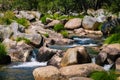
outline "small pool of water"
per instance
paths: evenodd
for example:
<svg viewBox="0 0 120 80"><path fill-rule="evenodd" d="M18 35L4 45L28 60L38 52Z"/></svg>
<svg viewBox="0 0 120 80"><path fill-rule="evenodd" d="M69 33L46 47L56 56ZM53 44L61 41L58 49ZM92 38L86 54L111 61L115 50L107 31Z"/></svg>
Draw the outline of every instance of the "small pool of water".
<svg viewBox="0 0 120 80"><path fill-rule="evenodd" d="M33 74L32 73L35 68L45 66L47 65L47 62L40 63L38 62L24 62L26 63L20 62L15 62L17 63L12 63L12 64L5 66L7 65L3 66L0 66L0 80L34 80Z"/></svg>

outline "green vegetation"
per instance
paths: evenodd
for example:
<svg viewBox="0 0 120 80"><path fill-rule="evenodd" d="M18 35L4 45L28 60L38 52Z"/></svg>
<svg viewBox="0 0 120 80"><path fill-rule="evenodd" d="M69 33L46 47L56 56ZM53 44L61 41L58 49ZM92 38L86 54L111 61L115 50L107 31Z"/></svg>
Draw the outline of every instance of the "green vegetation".
<svg viewBox="0 0 120 80"><path fill-rule="evenodd" d="M40 19L43 24L46 24L46 18L48 17L44 16L42 17L40 18L42 19Z"/></svg>
<svg viewBox="0 0 120 80"><path fill-rule="evenodd" d="M62 24L57 24L54 26L54 30L57 32L61 32L60 31L64 30L64 25Z"/></svg>
<svg viewBox="0 0 120 80"><path fill-rule="evenodd" d="M67 38L69 34L68 35L68 31L64 30L62 30L61 33L63 36L63 37Z"/></svg>
<svg viewBox="0 0 120 80"><path fill-rule="evenodd" d="M119 38L120 34L120 33L117 33L113 34L106 39L105 42L107 44L120 43L120 36Z"/></svg>
<svg viewBox="0 0 120 80"><path fill-rule="evenodd" d="M117 78L117 76L114 71L96 71L92 73L91 73L90 77L95 80L116 80Z"/></svg>
<svg viewBox="0 0 120 80"><path fill-rule="evenodd" d="M23 40L24 41L26 42L24 43L30 44L30 40L24 37L19 37L15 40L18 42Z"/></svg>
<svg viewBox="0 0 120 80"><path fill-rule="evenodd" d="M16 18L13 12L11 11L6 11L5 13L4 11L4 16L0 17L0 24L4 24L8 25L11 24L14 19L16 19Z"/></svg>
<svg viewBox="0 0 120 80"><path fill-rule="evenodd" d="M7 55L7 51L5 45L1 43L0 44L0 60L3 56Z"/></svg>
<svg viewBox="0 0 120 80"><path fill-rule="evenodd" d="M49 34L47 33L43 35L48 38L49 36Z"/></svg>
<svg viewBox="0 0 120 80"><path fill-rule="evenodd" d="M68 14L70 12L75 12L73 11L82 12L82 11L86 12L88 11L86 10L91 8L96 10L101 8L105 8L115 13L120 11L120 9L119 0L61 0L63 1L59 0L0 0L0 4L2 4L0 9L1 11L10 10L16 10L14 9L21 10L38 10L43 13L45 13L50 10L51 11L54 13L54 12L61 11L63 13Z"/></svg>
<svg viewBox="0 0 120 80"><path fill-rule="evenodd" d="M30 23L27 19L23 18L19 18L21 19L16 19L17 23L21 24L22 25L26 28L29 28L27 27L31 24Z"/></svg>

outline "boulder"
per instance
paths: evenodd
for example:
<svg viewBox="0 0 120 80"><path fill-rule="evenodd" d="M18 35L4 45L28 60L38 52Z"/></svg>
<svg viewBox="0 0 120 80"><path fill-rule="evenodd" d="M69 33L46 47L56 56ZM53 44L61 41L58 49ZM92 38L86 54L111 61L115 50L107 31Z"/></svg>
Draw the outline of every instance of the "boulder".
<svg viewBox="0 0 120 80"><path fill-rule="evenodd" d="M52 49L48 48L43 46L43 48L42 46L39 50L39 53L37 55L37 61L41 62L50 60L56 53L60 53L61 51L62 50Z"/></svg>
<svg viewBox="0 0 120 80"><path fill-rule="evenodd" d="M28 45L23 41L19 41L21 42L18 42L16 46L12 47L11 46L9 50L8 48L8 53L10 56L12 61L25 61L27 59L24 59L28 57L25 56L26 51L29 51L29 53L32 49L32 47Z"/></svg>
<svg viewBox="0 0 120 80"><path fill-rule="evenodd" d="M87 55L86 49L82 46L78 46L80 47L71 48L69 49L65 52L63 57L61 61L61 66L66 66L70 65L77 64L90 63L91 62L91 58L90 57L88 53Z"/></svg>
<svg viewBox="0 0 120 80"><path fill-rule="evenodd" d="M116 70L118 70L119 72L120 68L120 58L118 58L115 63Z"/></svg>
<svg viewBox="0 0 120 80"><path fill-rule="evenodd" d="M90 63L86 64L74 65L73 65L65 67L60 68L60 70L59 70L62 76L67 77L65 78L79 77L86 77L90 75L90 73L94 72L95 71L101 71L105 70L101 67L97 65L92 63Z"/></svg>
<svg viewBox="0 0 120 80"><path fill-rule="evenodd" d="M89 16L86 16L83 18L82 25L84 29L92 30L96 30L100 24L99 23L98 21L97 23L97 19L93 17Z"/></svg>
<svg viewBox="0 0 120 80"><path fill-rule="evenodd" d="M35 17L35 16L30 13L31 12L23 11L19 11L19 15L23 16L22 17L22 18L26 18L27 20L31 21L36 18Z"/></svg>
<svg viewBox="0 0 120 80"><path fill-rule="evenodd" d="M79 18L73 18L75 19L70 19L65 25L64 27L67 29L75 29L80 27L81 25L82 20Z"/></svg>
<svg viewBox="0 0 120 80"><path fill-rule="evenodd" d="M94 79L83 77L71 77L73 78L69 78L69 80L92 80Z"/></svg>
<svg viewBox="0 0 120 80"><path fill-rule="evenodd" d="M46 66L48 67L43 67L37 68L33 71L33 75L35 79L36 80L60 80L60 74L59 70L55 67L51 66Z"/></svg>
<svg viewBox="0 0 120 80"><path fill-rule="evenodd" d="M49 28L53 27L57 24L58 24L62 23L58 20L53 20L53 21L47 24L45 28Z"/></svg>
<svg viewBox="0 0 120 80"><path fill-rule="evenodd" d="M31 11L30 13L34 15L37 20L39 20L42 14L38 11Z"/></svg>
<svg viewBox="0 0 120 80"><path fill-rule="evenodd" d="M102 47L100 52L96 58L96 63L100 65L103 65L107 63L109 64L113 64L117 59L118 58L120 57L120 44L116 44L118 43L114 44L105 45Z"/></svg>
<svg viewBox="0 0 120 80"><path fill-rule="evenodd" d="M63 54L62 50L61 53L58 53L53 56L48 62L47 65L50 65L60 68L60 63L64 54Z"/></svg>

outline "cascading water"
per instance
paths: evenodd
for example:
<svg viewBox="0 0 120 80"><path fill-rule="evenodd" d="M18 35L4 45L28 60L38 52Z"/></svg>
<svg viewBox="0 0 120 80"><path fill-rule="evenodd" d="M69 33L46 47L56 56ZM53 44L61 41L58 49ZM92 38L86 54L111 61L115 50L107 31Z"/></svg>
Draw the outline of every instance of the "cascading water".
<svg viewBox="0 0 120 80"><path fill-rule="evenodd" d="M114 64L106 64L103 66L104 70L109 71L110 69L113 65ZM95 63L95 57L92 58L92 63Z"/></svg>
<svg viewBox="0 0 120 80"><path fill-rule="evenodd" d="M33 50L32 53L31 62L16 62L11 64L7 66L3 66L1 67L0 65L0 80L34 80L32 73L35 68L45 66L47 65L47 62L38 62L36 59L36 51Z"/></svg>

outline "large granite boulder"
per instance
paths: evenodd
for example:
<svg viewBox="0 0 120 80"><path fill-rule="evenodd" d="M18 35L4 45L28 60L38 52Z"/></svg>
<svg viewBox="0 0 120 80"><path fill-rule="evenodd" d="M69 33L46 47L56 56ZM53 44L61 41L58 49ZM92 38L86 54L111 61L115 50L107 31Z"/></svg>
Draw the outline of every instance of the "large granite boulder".
<svg viewBox="0 0 120 80"><path fill-rule="evenodd" d="M120 58L118 58L115 63L115 67L117 71L118 70L119 72L120 68Z"/></svg>
<svg viewBox="0 0 120 80"><path fill-rule="evenodd" d="M58 69L56 67L52 66L46 66L48 67L43 67L37 68L33 71L33 75L35 79L36 80L60 80L60 73Z"/></svg>
<svg viewBox="0 0 120 80"><path fill-rule="evenodd" d="M67 78L78 77L86 77L90 75L90 73L94 72L95 71L101 71L105 70L101 67L95 64L91 63L87 64L73 65L69 66L60 68L60 70L59 70L62 76L64 76L67 80Z"/></svg>
<svg viewBox="0 0 120 80"><path fill-rule="evenodd" d="M48 48L43 46L43 48L42 46L39 50L39 53L37 55L37 61L41 62L50 60L56 53L60 53L61 51L62 50L52 49Z"/></svg>
<svg viewBox="0 0 120 80"><path fill-rule="evenodd" d="M65 25L64 27L67 29L75 29L80 27L81 25L82 20L79 18L73 18L75 19L70 19Z"/></svg>
<svg viewBox="0 0 120 80"><path fill-rule="evenodd" d="M81 46L73 48L68 49L66 52L65 52L63 57L61 61L61 66L66 66L70 65L77 64L90 63L91 62L91 58L90 58L89 54L87 54L85 47Z"/></svg>
<svg viewBox="0 0 120 80"><path fill-rule="evenodd" d="M96 30L98 27L99 26L99 22L97 22L97 19L93 17L89 16L86 16L83 18L82 25L84 29L92 30Z"/></svg>
<svg viewBox="0 0 120 80"><path fill-rule="evenodd" d="M117 59L118 58L120 57L120 44L116 44L118 43L114 44L105 45L102 47L100 52L96 58L96 63L100 65L103 65L108 63L109 64L113 64Z"/></svg>
<svg viewBox="0 0 120 80"><path fill-rule="evenodd" d="M27 51L30 52L32 49L32 47L28 45L23 41L19 41L21 42L18 42L16 46L12 47L11 46L9 50L8 48L8 53L10 56L12 61L24 61L28 59L24 59L28 57L24 55L27 55L25 54ZM30 54L31 53L29 53L29 54Z"/></svg>

